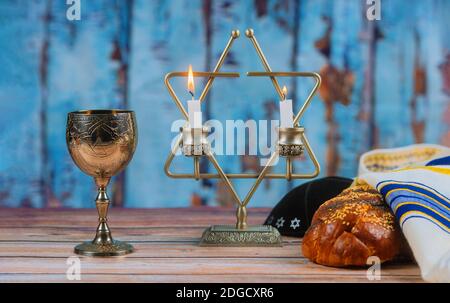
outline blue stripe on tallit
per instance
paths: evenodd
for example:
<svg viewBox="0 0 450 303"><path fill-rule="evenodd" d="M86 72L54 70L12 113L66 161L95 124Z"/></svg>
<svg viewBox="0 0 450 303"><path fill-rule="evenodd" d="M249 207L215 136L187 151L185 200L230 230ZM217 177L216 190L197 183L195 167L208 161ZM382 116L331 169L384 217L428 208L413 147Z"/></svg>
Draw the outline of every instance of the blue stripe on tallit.
<svg viewBox="0 0 450 303"><path fill-rule="evenodd" d="M447 157L438 158L431 161L426 164L426 166L431 166L446 165L450 165L450 156L445 156Z"/></svg>
<svg viewBox="0 0 450 303"><path fill-rule="evenodd" d="M403 222L399 222L402 226L411 217L420 217L434 223L434 224L447 233L449 233L450 223L450 214L448 210L443 207L443 205L449 207L450 204L447 197L441 194L434 189L422 184L415 182L403 182L392 180L385 180L377 184L377 188L382 195L383 195L398 219L405 215Z"/></svg>
<svg viewBox="0 0 450 303"><path fill-rule="evenodd" d="M380 192L385 198L388 193L389 192L395 189L407 189L421 193L438 201L444 205L448 207L450 207L450 203L445 199L437 195L431 191L411 184L407 184L403 183L404 184L387 184L378 189Z"/></svg>
<svg viewBox="0 0 450 303"><path fill-rule="evenodd" d="M418 213L426 214L428 217L428 219L432 219L435 224L439 226L440 225L435 223L438 222L445 226L448 229L450 229L450 220L448 220L448 218L443 217L429 209L421 205L413 204L404 204L397 208L395 212L396 217L400 220L400 218L404 215L408 215L408 213L413 212L414 216L418 216L417 212ZM401 224L403 225L406 220L406 217L405 219Z"/></svg>
<svg viewBox="0 0 450 303"><path fill-rule="evenodd" d="M432 200L427 197L422 196L408 191L402 191L400 190L390 194L388 203L392 209L396 208L398 204L405 202L415 201L423 204L433 209L438 212L443 212L446 217L450 217L450 211L435 201Z"/></svg>
<svg viewBox="0 0 450 303"><path fill-rule="evenodd" d="M445 199L450 202L450 198L433 188L425 184L419 182L405 181L399 181L391 179L387 180L381 181L376 185L377 190L379 190L381 184L386 183L394 183L412 185L418 185L424 187L430 191L441 196Z"/></svg>

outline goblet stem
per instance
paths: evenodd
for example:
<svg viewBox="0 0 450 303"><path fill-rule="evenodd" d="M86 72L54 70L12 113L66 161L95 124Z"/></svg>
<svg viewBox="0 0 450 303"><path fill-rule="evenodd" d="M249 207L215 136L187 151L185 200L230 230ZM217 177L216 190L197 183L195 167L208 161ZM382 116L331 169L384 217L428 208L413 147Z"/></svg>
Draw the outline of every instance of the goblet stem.
<svg viewBox="0 0 450 303"><path fill-rule="evenodd" d="M91 241L85 242L75 247L75 252L82 255L95 256L117 256L130 253L134 250L133 246L125 242L119 241L113 239L107 221L107 215L110 201L107 195L106 189L109 182L110 178L94 178L98 189L98 193L96 199L96 205L98 213L98 217L99 223L96 232L95 238Z"/></svg>
<svg viewBox="0 0 450 303"><path fill-rule="evenodd" d="M110 230L107 223L107 214L110 202L106 192L106 186L98 186L98 194L96 200L96 205L98 213L99 219L99 224L97 228L96 235L92 243L99 244L109 244L113 243L113 241Z"/></svg>

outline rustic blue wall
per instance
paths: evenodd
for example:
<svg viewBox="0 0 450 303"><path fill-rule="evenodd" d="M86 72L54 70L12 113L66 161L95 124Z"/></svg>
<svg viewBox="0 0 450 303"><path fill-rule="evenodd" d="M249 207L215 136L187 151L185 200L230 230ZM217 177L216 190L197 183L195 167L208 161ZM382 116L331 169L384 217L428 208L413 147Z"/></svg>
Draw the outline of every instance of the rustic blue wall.
<svg viewBox="0 0 450 303"><path fill-rule="evenodd" d="M115 179L110 189L116 206L133 207L170 207L203 204L229 204L230 200L221 183L170 179L163 174L163 166L173 134L169 132L172 121L181 117L163 86L163 74L173 70L185 70L190 62L198 70L211 70L224 46L231 30L252 27L274 70L320 71L324 78L324 85L302 121L323 169L321 175L355 176L359 154L375 147L390 147L422 142L450 145L450 0L382 0L382 21L368 22L365 17L366 0L262 0L258 1L210 0L81 0L81 21L67 21L65 1L0 0L0 197L0 206L63 207L93 207L94 183L73 165L65 146L66 113L73 110L91 108L129 108L136 111L140 135L138 149L126 173ZM237 80L216 80L206 105L207 118L236 119L277 119L277 99L269 80L244 78ZM249 41L242 34L234 46L223 70L243 72L263 69ZM250 205L257 206L272 206L288 189L302 181L271 180L263 182ZM219 157L227 171L259 170L254 157ZM283 79L290 88L298 107L311 85L309 81ZM247 182L237 182L238 191L243 195L251 184ZM176 160L179 169L190 169L191 162ZM307 161L296 161L298 169L311 168Z"/></svg>

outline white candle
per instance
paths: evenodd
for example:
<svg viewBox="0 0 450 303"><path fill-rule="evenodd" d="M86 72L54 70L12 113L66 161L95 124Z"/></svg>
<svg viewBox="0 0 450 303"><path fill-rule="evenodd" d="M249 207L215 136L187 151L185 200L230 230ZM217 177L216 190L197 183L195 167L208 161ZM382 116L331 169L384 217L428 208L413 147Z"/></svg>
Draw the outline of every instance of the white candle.
<svg viewBox="0 0 450 303"><path fill-rule="evenodd" d="M189 100L187 101L188 107L189 123L189 127L191 128L193 139L193 143L196 148L194 148L194 155L202 155L201 150L198 149L198 146L201 145L202 130L202 114L199 100Z"/></svg>
<svg viewBox="0 0 450 303"><path fill-rule="evenodd" d="M200 104L200 100L195 100L194 97L195 91L194 74L192 69L192 65L189 65L188 72L188 90L192 97L192 100L188 100L187 102L188 106L188 111L189 127L192 128L201 128L202 126L202 117Z"/></svg>
<svg viewBox="0 0 450 303"><path fill-rule="evenodd" d="M202 114L199 100L189 100L187 101L188 107L189 127L194 128L201 128L202 126Z"/></svg>
<svg viewBox="0 0 450 303"><path fill-rule="evenodd" d="M192 100L187 100L188 108L188 117L189 121L188 122L192 132L194 148L194 155L202 155L201 149L197 148L201 145L202 131L202 116L200 100L195 100L194 97L195 92L194 75L191 64L189 65L188 72L188 90L192 97Z"/></svg>
<svg viewBox="0 0 450 303"><path fill-rule="evenodd" d="M280 101L280 127L283 128L292 128L293 126L293 112L292 101L291 99L288 99Z"/></svg>

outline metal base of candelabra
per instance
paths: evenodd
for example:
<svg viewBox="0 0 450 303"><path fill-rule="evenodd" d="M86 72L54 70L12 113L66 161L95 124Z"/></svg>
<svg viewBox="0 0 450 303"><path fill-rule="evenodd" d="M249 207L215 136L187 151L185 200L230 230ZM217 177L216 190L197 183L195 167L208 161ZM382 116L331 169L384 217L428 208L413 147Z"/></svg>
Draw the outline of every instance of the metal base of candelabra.
<svg viewBox="0 0 450 303"><path fill-rule="evenodd" d="M200 241L200 246L277 246L281 246L282 242L281 235L277 229L268 225L264 225L250 226L244 229L238 229L234 226L230 225L213 225L205 230Z"/></svg>

